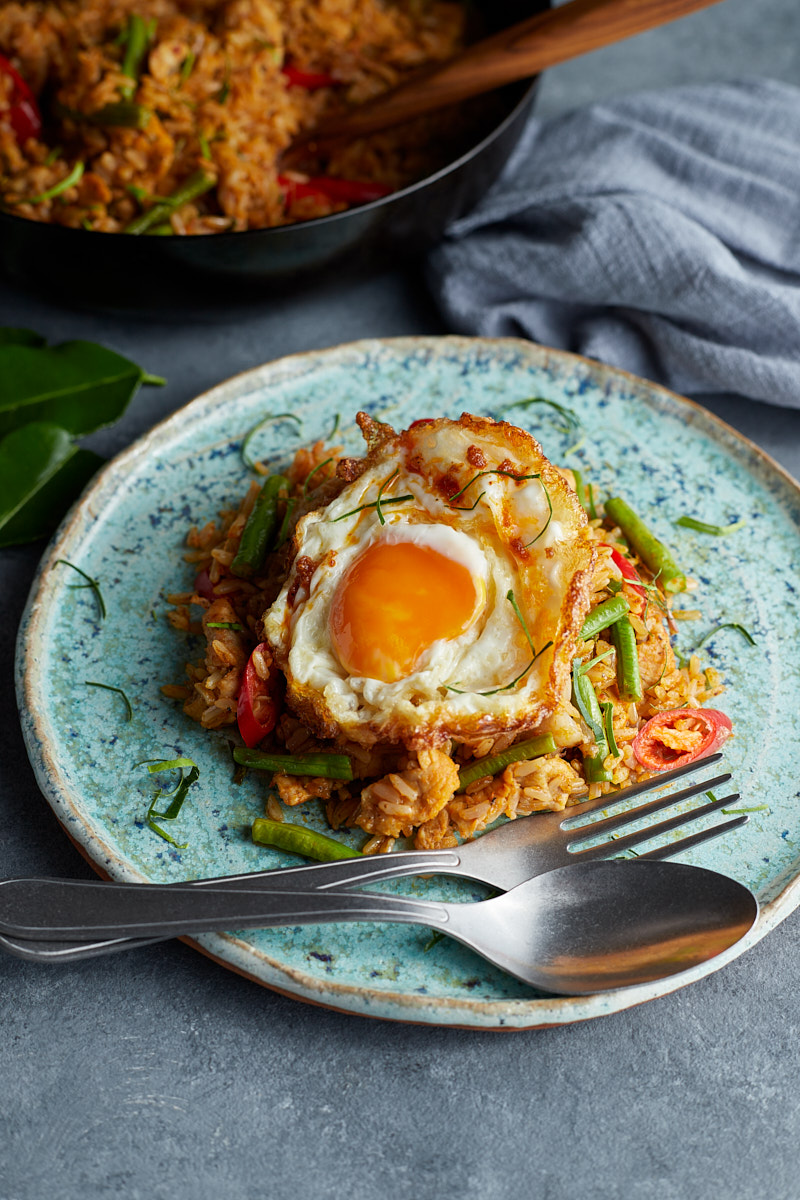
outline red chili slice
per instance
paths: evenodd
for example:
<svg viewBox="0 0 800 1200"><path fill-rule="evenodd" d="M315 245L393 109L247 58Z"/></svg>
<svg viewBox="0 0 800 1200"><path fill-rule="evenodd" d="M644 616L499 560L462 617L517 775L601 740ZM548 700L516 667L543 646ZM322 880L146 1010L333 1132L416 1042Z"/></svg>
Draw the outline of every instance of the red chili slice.
<svg viewBox="0 0 800 1200"><path fill-rule="evenodd" d="M612 560L618 568L625 579L630 581L630 588L643 598L647 600L647 594L646 590L639 581L639 576L634 567L626 557L616 548L606 543L600 543L610 549Z"/></svg>
<svg viewBox="0 0 800 1200"><path fill-rule="evenodd" d="M705 708L699 709L683 708L663 712L651 718L638 733L633 743L634 755L641 765L652 771L661 771L682 766L713 753L720 748L731 734L732 724L727 715L716 709ZM687 719L695 723L698 732L702 734L701 740L693 749L682 752L671 748L659 739L659 732L678 727L678 723Z"/></svg>
<svg viewBox="0 0 800 1200"><path fill-rule="evenodd" d="M284 191L287 204L291 205L302 198L323 196L325 199L353 204L360 204L383 198L392 193L393 189L386 185L372 181L348 180L326 176L312 177L305 181L297 181L285 176L278 176L278 182Z"/></svg>
<svg viewBox="0 0 800 1200"><path fill-rule="evenodd" d="M326 73L320 72L309 72L301 70L289 64L285 64L281 70L289 85L303 88L307 90L314 90L325 87L341 86L341 81Z"/></svg>
<svg viewBox="0 0 800 1200"><path fill-rule="evenodd" d="M237 722L240 733L247 747L253 749L274 729L279 714L281 695L281 683L279 674L275 671L270 671L270 678L264 681L258 674L254 661L254 654L260 653L270 660L270 651L267 643L261 643L255 650L248 661L240 688L237 707Z"/></svg>
<svg viewBox="0 0 800 1200"><path fill-rule="evenodd" d="M42 119L34 96L29 86L7 58L0 54L0 71L11 79L12 85L9 110L9 121L17 139L21 143L30 137L39 137L42 129Z"/></svg>

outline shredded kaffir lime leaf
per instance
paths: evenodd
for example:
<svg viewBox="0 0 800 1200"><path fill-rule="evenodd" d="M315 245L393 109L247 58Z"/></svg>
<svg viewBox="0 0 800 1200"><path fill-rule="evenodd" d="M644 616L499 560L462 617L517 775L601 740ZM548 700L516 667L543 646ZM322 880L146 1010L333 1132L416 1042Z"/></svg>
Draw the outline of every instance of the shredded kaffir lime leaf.
<svg viewBox="0 0 800 1200"><path fill-rule="evenodd" d="M548 642L538 651L536 649L523 615L515 599L513 590L509 590L506 598L511 604L515 614L520 623L533 655L531 660L521 673L506 685L492 690L476 693L483 696L491 696L512 689L531 669L540 656L553 645L552 640ZM461 694L466 694L464 690L455 685L444 685L446 689Z"/></svg>
<svg viewBox="0 0 800 1200"><path fill-rule="evenodd" d="M125 705L126 711L126 721L131 721L133 714L132 704L124 690L118 687L100 682L86 680L84 685L103 689L117 694L121 696Z"/></svg>
<svg viewBox="0 0 800 1200"><path fill-rule="evenodd" d="M92 588L98 608L99 614L101 619L105 619L107 613L105 605L98 581L70 561L62 559L57 559L55 565L67 565L84 578L87 582L81 585L68 585L72 588L80 589L83 588Z"/></svg>
<svg viewBox="0 0 800 1200"><path fill-rule="evenodd" d="M302 428L302 419L295 414L289 413L281 413L279 414L270 414L264 417L249 429L244 438L241 448L241 457L247 467L254 468L257 460L250 458L247 453L248 446L255 435L270 422L291 420L297 423L298 429Z"/></svg>
<svg viewBox="0 0 800 1200"><path fill-rule="evenodd" d="M707 523L690 516L685 515L675 521L676 525L714 536L725 536L743 527L747 523L745 519L735 521L725 526Z"/></svg>
<svg viewBox="0 0 800 1200"><path fill-rule="evenodd" d="M333 461L333 457L331 456L316 465L307 476L303 486L302 493L303 497L307 496L309 488L309 484L314 475L327 465Z"/></svg>

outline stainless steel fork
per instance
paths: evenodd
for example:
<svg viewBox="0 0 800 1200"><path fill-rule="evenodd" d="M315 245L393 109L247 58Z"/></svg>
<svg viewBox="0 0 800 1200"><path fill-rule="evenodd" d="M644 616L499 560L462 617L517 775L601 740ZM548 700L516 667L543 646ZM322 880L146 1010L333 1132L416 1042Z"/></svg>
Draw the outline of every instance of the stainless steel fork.
<svg viewBox="0 0 800 1200"><path fill-rule="evenodd" d="M729 771L676 791L669 791L644 804L578 825L579 820L656 789L662 789L677 780L720 761L722 754L717 754L624 789L554 812L536 813L532 819L515 819L451 850L411 851L364 857L163 886L184 888L209 886L264 891L344 891L375 882L414 875L453 875L472 879L503 890L561 866L580 861L612 857L700 819L740 799L736 792L621 836L618 831L730 781ZM22 958L53 961L82 958L159 940L152 938L46 942L0 936L0 947ZM638 855L640 860L668 859L748 822L748 815L743 813L691 835L674 840Z"/></svg>

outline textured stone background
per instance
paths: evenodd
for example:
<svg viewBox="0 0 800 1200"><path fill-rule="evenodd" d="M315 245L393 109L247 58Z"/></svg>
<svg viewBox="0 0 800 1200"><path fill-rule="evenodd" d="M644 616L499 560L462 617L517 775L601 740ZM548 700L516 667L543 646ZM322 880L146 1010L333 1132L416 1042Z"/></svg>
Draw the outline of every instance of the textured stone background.
<svg viewBox="0 0 800 1200"><path fill-rule="evenodd" d="M236 1200L267 1195L271 1200L509 1198L568 1200L584 1197L794 1200L800 1193L800 1112L796 1081L800 924L796 913L744 958L689 989L606 1020L548 1031L500 1035L375 1023L306 1006L270 993L173 943L93 962L52 969L0 957L0 1200L118 1196L131 1200ZM160 312L156 320L72 311L21 295L0 282L0 323L34 326L55 341L78 336L102 340L170 378L168 388L143 392L120 425L96 438L97 449L111 455L159 418L216 381L275 356L369 336L443 332L416 275L380 273L327 284L313 293L184 315ZM552 71L544 80L538 112L548 116L589 100L643 87L759 74L800 84L797 0L730 0L683 22ZM91 875L67 842L34 784L19 734L12 697L13 636L37 560L36 548L0 553L3 624L0 685L7 709L0 759L0 836L4 874ZM720 396L708 405L800 476L800 414Z"/></svg>

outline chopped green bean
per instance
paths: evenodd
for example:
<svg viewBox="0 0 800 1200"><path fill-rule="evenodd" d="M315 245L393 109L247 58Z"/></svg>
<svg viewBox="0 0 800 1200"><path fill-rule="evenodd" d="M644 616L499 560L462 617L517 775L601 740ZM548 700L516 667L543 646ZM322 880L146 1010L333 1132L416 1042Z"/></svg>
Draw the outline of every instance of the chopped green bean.
<svg viewBox="0 0 800 1200"><path fill-rule="evenodd" d="M260 570L263 565L268 549L275 537L279 527L278 508L279 493L289 487L288 479L281 475L270 475L266 480L245 525L237 553L231 565L231 572L239 578L250 578Z"/></svg>
<svg viewBox="0 0 800 1200"><path fill-rule="evenodd" d="M135 94L143 61L151 38L155 30L155 23L146 21L136 13L129 15L127 28L125 32L125 52L121 66L121 73L134 82L120 88L120 94L124 100L131 100Z"/></svg>
<svg viewBox="0 0 800 1200"><path fill-rule="evenodd" d="M464 792L469 785L479 779L495 775L512 763L532 759L557 751L557 746L552 736L548 734L521 742L500 753L470 763L459 771L459 785L455 794Z"/></svg>
<svg viewBox="0 0 800 1200"><path fill-rule="evenodd" d="M685 576L675 562L671 553L665 545L653 535L643 522L624 500L618 497L613 497L606 500L605 507L606 516L617 525L631 548L655 575L664 590L672 593L685 590L686 584Z"/></svg>
<svg viewBox="0 0 800 1200"><path fill-rule="evenodd" d="M593 639L602 631L612 625L628 612L630 607L628 601L623 596L617 596L596 606L587 616L581 631L580 636L583 641L587 641Z"/></svg>
<svg viewBox="0 0 800 1200"><path fill-rule="evenodd" d="M139 235L147 232L152 226L161 224L183 205L201 196L215 186L217 180L200 169L193 174L169 196L161 197L152 207L129 223L122 232L128 234Z"/></svg>
<svg viewBox="0 0 800 1200"><path fill-rule="evenodd" d="M302 826L272 820L265 818L257 818L252 824L252 839L256 843L277 848L319 861L333 861L361 856L361 851L352 848L336 840Z"/></svg>
<svg viewBox="0 0 800 1200"><path fill-rule="evenodd" d="M635 633L628 616L623 616L611 626L611 635L616 651L617 684L620 695L642 700L643 695Z"/></svg>
<svg viewBox="0 0 800 1200"><path fill-rule="evenodd" d="M114 127L144 130L149 123L152 116L151 110L130 100L122 100L115 102L111 102L90 114L78 114L76 118L101 127Z"/></svg>
<svg viewBox="0 0 800 1200"><path fill-rule="evenodd" d="M283 755L237 747L233 752L234 762L252 768L296 776L319 777L352 781L353 777L351 759L346 755L321 753L302 755Z"/></svg>

